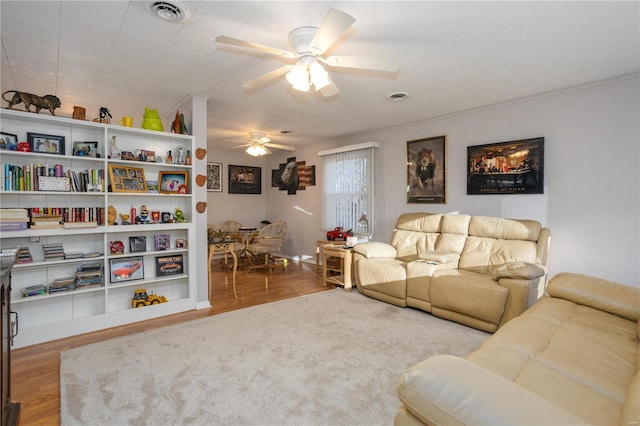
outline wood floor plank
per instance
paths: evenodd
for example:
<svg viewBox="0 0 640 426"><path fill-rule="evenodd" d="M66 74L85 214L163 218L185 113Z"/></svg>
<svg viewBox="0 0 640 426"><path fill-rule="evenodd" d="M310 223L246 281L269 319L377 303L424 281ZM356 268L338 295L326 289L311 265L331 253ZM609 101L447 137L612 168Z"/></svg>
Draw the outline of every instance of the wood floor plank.
<svg viewBox="0 0 640 426"><path fill-rule="evenodd" d="M187 312L99 331L18 349L12 350L12 400L21 403L20 425L60 425L60 377L59 372L61 352L76 347L117 337L205 317L251 306L327 290L332 288L324 285L315 265L290 261L285 271L275 271L271 273L265 270L246 271L238 270L236 283L238 299L234 298L231 274L216 265L212 277L210 301L212 308Z"/></svg>

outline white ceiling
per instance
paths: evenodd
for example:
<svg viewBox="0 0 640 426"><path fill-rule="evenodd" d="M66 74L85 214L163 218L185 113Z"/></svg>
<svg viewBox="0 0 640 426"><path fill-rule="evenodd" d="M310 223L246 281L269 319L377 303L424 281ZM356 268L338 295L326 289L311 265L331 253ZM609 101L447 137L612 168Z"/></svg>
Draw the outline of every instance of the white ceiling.
<svg viewBox="0 0 640 426"><path fill-rule="evenodd" d="M39 95L54 94L63 102L56 115L71 116L74 104L86 107L88 118L95 118L101 105L109 108L115 119L127 114L134 117L134 126L139 126L146 105L167 114L191 93L208 97L209 148L226 149L247 140L249 131L264 131L273 141L298 147L351 135L638 72L640 52L639 1L500 2L370 1L183 1L193 16L185 23L164 22L147 11L148 1L0 1L2 56L1 92L15 89ZM275 57L215 43L215 36L223 35L289 50L288 31L301 26L318 26L328 8L336 8L357 18L353 26L330 48L330 54L399 58L400 70L393 74L329 70L330 76L341 91L337 97L323 98L320 94L298 92L289 88L283 76L258 91L246 92L240 85L285 64ZM386 95L396 91L410 92L409 100L392 103ZM293 131L289 136L278 133L284 128Z"/></svg>

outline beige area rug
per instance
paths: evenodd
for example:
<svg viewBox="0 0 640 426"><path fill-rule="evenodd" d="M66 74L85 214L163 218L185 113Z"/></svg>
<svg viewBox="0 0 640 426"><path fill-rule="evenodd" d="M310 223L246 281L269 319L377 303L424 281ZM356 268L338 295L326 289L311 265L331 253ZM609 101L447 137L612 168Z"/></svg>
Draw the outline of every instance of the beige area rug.
<svg viewBox="0 0 640 426"><path fill-rule="evenodd" d="M435 354L465 355L477 347L490 335L461 325L436 318L427 313L409 308L401 308L368 298L356 292L347 293L338 289L257 306L72 349L61 354L61 424L69 425L391 425L399 404L395 388L398 378L408 367Z"/></svg>

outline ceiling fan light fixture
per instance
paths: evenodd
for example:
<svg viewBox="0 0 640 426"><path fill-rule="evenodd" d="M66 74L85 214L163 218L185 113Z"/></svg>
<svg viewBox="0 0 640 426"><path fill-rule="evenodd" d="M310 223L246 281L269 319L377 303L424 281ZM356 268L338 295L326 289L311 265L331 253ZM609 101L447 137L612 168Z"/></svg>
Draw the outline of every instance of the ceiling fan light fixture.
<svg viewBox="0 0 640 426"><path fill-rule="evenodd" d="M320 63L315 61L309 65L309 69L310 79L316 90L320 90L330 84L328 73Z"/></svg>
<svg viewBox="0 0 640 426"><path fill-rule="evenodd" d="M257 157L265 155L269 152L267 150L262 144L255 142L257 143L252 143L247 149L246 151L249 155Z"/></svg>
<svg viewBox="0 0 640 426"><path fill-rule="evenodd" d="M299 61L294 66L286 75L286 79L291 85L294 89L305 92L309 90L310 83L309 82L309 75L306 66Z"/></svg>

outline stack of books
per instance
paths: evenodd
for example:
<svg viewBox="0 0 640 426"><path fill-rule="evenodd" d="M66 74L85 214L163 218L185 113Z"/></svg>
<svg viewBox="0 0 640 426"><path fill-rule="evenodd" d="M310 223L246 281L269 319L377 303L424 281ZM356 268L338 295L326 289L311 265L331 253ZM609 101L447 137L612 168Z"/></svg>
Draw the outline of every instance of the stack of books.
<svg viewBox="0 0 640 426"><path fill-rule="evenodd" d="M30 286L23 289L22 290L23 297L31 297L35 296L44 295L46 294L46 286L44 285L33 285L35 286Z"/></svg>
<svg viewBox="0 0 640 426"><path fill-rule="evenodd" d="M102 263L95 262L93 263L83 263L78 269L75 275L75 285L77 290L103 286L103 274Z"/></svg>
<svg viewBox="0 0 640 426"><path fill-rule="evenodd" d="M16 258L15 263L18 264L31 263L33 262L32 257L30 251L28 247L21 247L17 250L16 254Z"/></svg>
<svg viewBox="0 0 640 426"><path fill-rule="evenodd" d="M62 222L62 215L54 214L32 214L30 229L54 229L63 227Z"/></svg>
<svg viewBox="0 0 640 426"><path fill-rule="evenodd" d="M61 260L65 258L64 250L61 243L54 243L52 244L43 244L44 258L45 261L57 260Z"/></svg>
<svg viewBox="0 0 640 426"><path fill-rule="evenodd" d="M21 208L0 208L0 231L26 230L29 219L28 210Z"/></svg>
<svg viewBox="0 0 640 426"><path fill-rule="evenodd" d="M60 292L65 292L70 291L75 289L75 277L67 277L65 278L59 278L54 280L49 286L49 293L52 294Z"/></svg>

